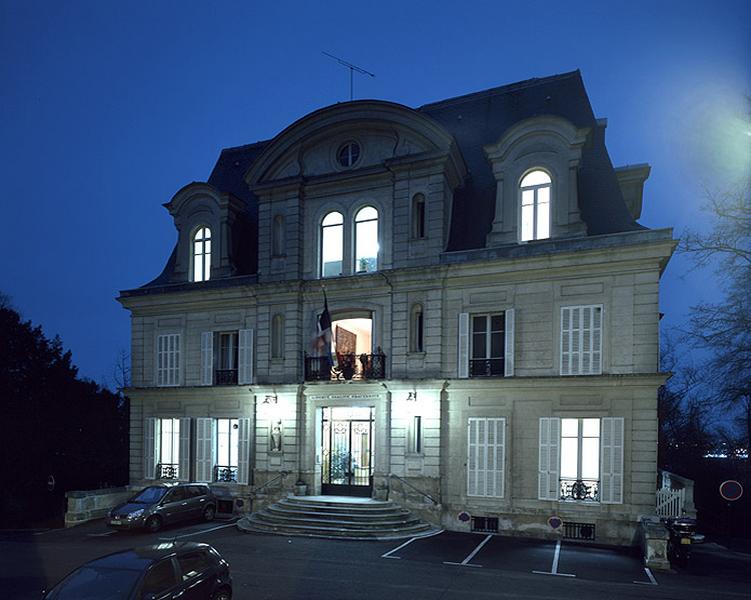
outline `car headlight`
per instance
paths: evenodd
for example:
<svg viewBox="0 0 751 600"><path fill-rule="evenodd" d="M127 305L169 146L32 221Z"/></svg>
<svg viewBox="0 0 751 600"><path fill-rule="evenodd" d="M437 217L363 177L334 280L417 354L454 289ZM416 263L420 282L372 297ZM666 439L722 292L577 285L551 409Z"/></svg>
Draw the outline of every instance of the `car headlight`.
<svg viewBox="0 0 751 600"><path fill-rule="evenodd" d="M144 509L140 509L128 514L127 517L128 520L132 520L137 518L141 516L144 512Z"/></svg>

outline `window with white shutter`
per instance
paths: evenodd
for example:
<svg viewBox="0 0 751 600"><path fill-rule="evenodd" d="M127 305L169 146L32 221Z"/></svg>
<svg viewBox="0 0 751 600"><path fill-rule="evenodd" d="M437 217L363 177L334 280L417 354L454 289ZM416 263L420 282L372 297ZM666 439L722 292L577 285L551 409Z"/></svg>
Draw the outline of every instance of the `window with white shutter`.
<svg viewBox="0 0 751 600"><path fill-rule="evenodd" d="M156 373L158 386L177 386L180 382L180 334L173 334L157 335L157 366Z"/></svg>
<svg viewBox="0 0 751 600"><path fill-rule="evenodd" d="M160 432L159 420L155 418L146 418L144 422L143 447L143 462L144 466L143 470L145 479L156 479L156 466L159 461L160 449L161 445L159 436Z"/></svg>
<svg viewBox="0 0 751 600"><path fill-rule="evenodd" d="M254 333L253 329L243 329L238 331L238 383L240 385L253 383L254 371Z"/></svg>
<svg viewBox="0 0 751 600"><path fill-rule="evenodd" d="M180 447L178 461L178 469L177 478L183 481L190 481L191 477L190 468L191 423L191 418L179 418L179 445Z"/></svg>
<svg viewBox="0 0 751 600"><path fill-rule="evenodd" d="M561 316L560 369L561 375L587 375L600 374L602 370L602 305L587 305L583 306L561 307Z"/></svg>
<svg viewBox="0 0 751 600"><path fill-rule="evenodd" d="M468 418L467 492L468 496L477 496L502 498L504 494L505 448L505 418Z"/></svg>
<svg viewBox="0 0 751 600"><path fill-rule="evenodd" d="M512 308L505 311L504 315L505 321L504 357L504 376L509 377L514 376L515 359L514 355L515 341L515 309Z"/></svg>
<svg viewBox="0 0 751 600"><path fill-rule="evenodd" d="M608 417L602 419L601 458L600 502L608 504L619 504L623 502L623 457L624 435L624 419L620 417Z"/></svg>
<svg viewBox="0 0 751 600"><path fill-rule="evenodd" d="M544 417L539 419L539 456L538 479L538 498L542 500L559 500L559 452L560 430L560 419L556 417Z"/></svg>
<svg viewBox="0 0 751 600"><path fill-rule="evenodd" d="M240 418L238 421L238 451L237 462L238 466L237 475L237 482L240 484L248 484L250 473L250 438L251 434L250 427L250 418Z"/></svg>
<svg viewBox="0 0 751 600"><path fill-rule="evenodd" d="M214 332L202 332L201 337L201 385L213 385L213 370L214 366L213 351Z"/></svg>
<svg viewBox="0 0 751 600"><path fill-rule="evenodd" d="M458 316L458 339L457 362L457 378L467 378L469 375L469 313L460 313Z"/></svg>
<svg viewBox="0 0 751 600"><path fill-rule="evenodd" d="M215 419L209 418L196 418L196 444L195 465L196 481L208 483L214 481L214 471L215 459L214 455L216 423Z"/></svg>

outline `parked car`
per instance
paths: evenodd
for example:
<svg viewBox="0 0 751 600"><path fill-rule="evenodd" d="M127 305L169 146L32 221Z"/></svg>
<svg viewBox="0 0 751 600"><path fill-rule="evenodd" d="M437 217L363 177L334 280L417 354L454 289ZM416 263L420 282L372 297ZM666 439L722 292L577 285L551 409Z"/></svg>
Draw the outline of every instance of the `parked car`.
<svg viewBox="0 0 751 600"><path fill-rule="evenodd" d="M191 542L179 542L147 546L114 553L88 562L72 572L43 596L45 600L175 600L230 600L232 596L232 583L228 564L214 548L208 544Z"/></svg>
<svg viewBox="0 0 751 600"><path fill-rule="evenodd" d="M163 485L149 486L125 502L112 509L107 517L107 525L116 529L144 528L155 533L165 525L192 519L214 520L217 508L217 500L207 484L193 483L180 483L171 486Z"/></svg>

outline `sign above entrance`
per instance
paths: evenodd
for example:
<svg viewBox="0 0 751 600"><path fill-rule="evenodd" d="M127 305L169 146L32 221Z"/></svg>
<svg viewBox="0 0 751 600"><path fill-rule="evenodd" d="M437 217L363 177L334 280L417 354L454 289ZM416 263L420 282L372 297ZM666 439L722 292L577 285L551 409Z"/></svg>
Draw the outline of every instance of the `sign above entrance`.
<svg viewBox="0 0 751 600"><path fill-rule="evenodd" d="M377 400L383 397L381 394L375 393L363 393L359 394L337 394L315 395L308 395L307 397L312 400L350 401L356 401Z"/></svg>

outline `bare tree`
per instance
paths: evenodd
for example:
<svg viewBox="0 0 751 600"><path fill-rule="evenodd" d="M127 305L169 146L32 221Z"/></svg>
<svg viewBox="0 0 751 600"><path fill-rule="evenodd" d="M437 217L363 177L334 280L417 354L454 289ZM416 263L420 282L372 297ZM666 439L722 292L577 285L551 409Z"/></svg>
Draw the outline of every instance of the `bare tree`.
<svg viewBox="0 0 751 600"><path fill-rule="evenodd" d="M690 337L696 347L708 352L708 362L702 373L706 383L710 385L719 404L733 415L740 415L743 442L748 449L751 444L751 178L736 189L719 195L711 195L704 210L710 219L710 229L705 233L690 231L684 233L679 250L693 257L697 267L715 266L718 283L724 297L719 302L699 304L691 308Z"/></svg>

